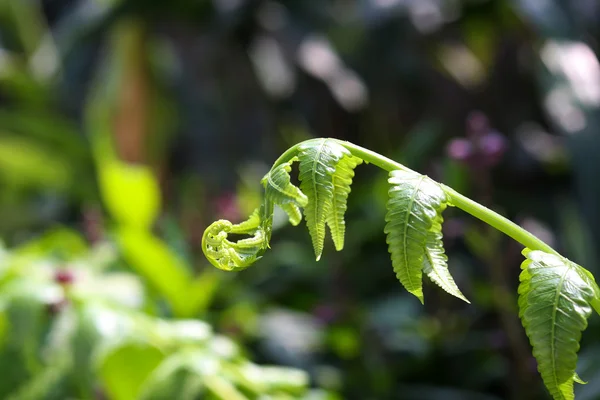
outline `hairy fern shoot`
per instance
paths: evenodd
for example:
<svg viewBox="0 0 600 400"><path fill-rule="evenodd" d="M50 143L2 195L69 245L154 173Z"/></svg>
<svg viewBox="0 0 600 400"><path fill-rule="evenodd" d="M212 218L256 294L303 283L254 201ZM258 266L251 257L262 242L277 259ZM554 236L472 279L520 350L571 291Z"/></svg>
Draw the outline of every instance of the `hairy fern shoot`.
<svg viewBox="0 0 600 400"><path fill-rule="evenodd" d="M327 225L336 249L343 250L346 224L344 219L355 168L364 161L389 172L389 195L384 229L394 271L401 284L423 303L423 274L446 292L468 303L467 299L459 289L450 273L442 239L443 212L447 206L456 206L503 232L519 242L526 248L518 292L519 315L532 346L544 384L554 400L572 400L574 382L583 383L575 371L580 339L593 309L600 313L600 291L591 273L561 256L552 248L514 223L446 186L376 153L351 143L333 139L311 139L293 146L280 157L261 181L265 191L262 205L244 222L237 225L225 220L216 221L205 230L202 245L205 256L217 268L230 271L241 271L256 262L269 247L272 229L274 207L278 206L286 212L292 225L298 225L304 216L318 261L323 251ZM291 164L299 162L299 188L291 184ZM228 234L243 234L249 237L236 241L228 240Z"/></svg>

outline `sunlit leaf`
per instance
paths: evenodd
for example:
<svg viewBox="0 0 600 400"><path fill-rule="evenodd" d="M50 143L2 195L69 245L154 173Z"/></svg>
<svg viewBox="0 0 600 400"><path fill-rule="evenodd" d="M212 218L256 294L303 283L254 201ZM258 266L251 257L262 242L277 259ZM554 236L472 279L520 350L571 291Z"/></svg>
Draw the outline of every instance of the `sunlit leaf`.
<svg viewBox="0 0 600 400"><path fill-rule="evenodd" d="M149 344L141 342L129 342L110 350L100 361L98 370L100 378L110 398L114 400L128 400L137 399L141 391L143 384L157 366L161 363L165 356L159 349Z"/></svg>

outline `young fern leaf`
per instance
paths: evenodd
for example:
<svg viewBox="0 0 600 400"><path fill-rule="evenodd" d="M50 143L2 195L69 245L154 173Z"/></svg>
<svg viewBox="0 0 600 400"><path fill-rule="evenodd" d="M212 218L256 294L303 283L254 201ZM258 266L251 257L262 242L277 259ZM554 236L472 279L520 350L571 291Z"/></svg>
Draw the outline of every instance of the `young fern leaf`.
<svg viewBox="0 0 600 400"><path fill-rule="evenodd" d="M334 177L339 162L346 156L351 157L350 152L342 146L330 139L313 139L302 143L298 148L300 189L308 198L308 203L304 210L306 222L312 241L317 261L320 259L324 245L326 220L331 219L335 230L334 235L339 244L343 244L339 236L342 229L335 228L335 224L339 222L345 208L345 197L343 193L346 189L346 183L340 182L338 201L343 199L343 208L340 201L335 202L340 203L338 210L334 211ZM351 164L347 163L345 167L342 163L341 173L339 179L346 182L350 175L347 171ZM338 218L333 214L338 214Z"/></svg>
<svg viewBox="0 0 600 400"><path fill-rule="evenodd" d="M449 271L447 263L448 259L444 251L442 237L441 226L443 222L443 218L441 214L446 207L445 203L438 209L438 213L432 224L431 228L427 234L426 243L426 248L423 263L423 272L436 284L446 292L470 304L469 300L465 297L456 284Z"/></svg>
<svg viewBox="0 0 600 400"><path fill-rule="evenodd" d="M591 274L580 266L562 257L539 251L531 251L527 249L523 253L527 258L522 264L519 289L519 315L533 349L533 354L537 361L539 371L546 387L555 400L574 400L574 382L582 383L575 371L580 338L587 325L587 320L594 306L598 312L598 298L600 291Z"/></svg>
<svg viewBox="0 0 600 400"><path fill-rule="evenodd" d="M206 229L202 241L203 251L211 263L221 269L232 271L242 270L258 260L269 246L272 228L274 205L279 205L288 215L292 224L297 225L301 220L300 208L304 208L305 217L317 259L321 257L327 224L337 250L343 248L345 229L344 216L355 167L364 160L390 172L385 232L394 270L403 286L423 302L422 277L425 273L431 280L447 292L468 302L451 277L443 247L441 228L443 210L451 203L505 233L533 251L523 251L527 259L523 262L519 290L519 314L533 349L543 381L555 400L572 400L574 382L584 383L575 372L580 339L593 308L600 313L600 291L590 272L560 256L548 245L509 220L453 190L367 149L334 139L312 139L293 146L281 156L262 181L265 191L263 203L244 223L236 224L223 220L216 221ZM299 160L300 189L290 183L291 164ZM228 240L228 234L244 234L250 237L235 242Z"/></svg>
<svg viewBox="0 0 600 400"><path fill-rule="evenodd" d="M297 158L292 159L272 169L262 180L265 191L263 205L252 213L249 219L239 224L233 224L226 220L220 220L213 223L205 230L202 241L203 252L209 261L218 268L229 271L239 271L248 267L260 258L269 246L272 231L273 213L273 208L275 204L279 206L287 213L292 224L297 225L301 220L300 207L304 207L307 203L308 199L297 187L291 184L289 173L291 169L291 165ZM228 234L246 234L252 237L233 242L227 239Z"/></svg>
<svg viewBox="0 0 600 400"><path fill-rule="evenodd" d="M351 155L347 155L342 158L336 166L335 172L332 178L333 187L332 210L326 218L326 222L329 227L334 244L337 251L341 251L344 246L345 229L346 227L344 217L347 207L347 199L351 189L352 180L354 176L354 170L358 165L362 163L362 160Z"/></svg>
<svg viewBox="0 0 600 400"><path fill-rule="evenodd" d="M248 220L238 224L233 224L226 220L219 220L213 223L205 230L202 240L202 248L207 259L217 268L228 271L239 271L248 267L260 258L269 246L272 228L273 206L271 202L264 201L263 205L252 213ZM229 233L251 235L251 237L234 242L227 239Z"/></svg>
<svg viewBox="0 0 600 400"><path fill-rule="evenodd" d="M265 196L266 200L275 204L282 208L288 215L291 224L295 226L301 222L302 218L300 207L304 207L308 204L308 199L300 189L292 184L289 173L291 170L291 164L298 159L294 157L289 162L281 164L265 175L261 182L265 189Z"/></svg>
<svg viewBox="0 0 600 400"><path fill-rule="evenodd" d="M387 240L394 270L398 279L407 290L414 295L423 303L422 276L427 248L428 238L438 216L447 200L445 193L438 184L426 176L397 170L390 172L389 183L393 186L388 190L389 198L387 205L386 224L384 231L387 235ZM430 255L436 255L434 251L442 244L430 239L431 249ZM434 262L431 266L439 264L437 257L429 260ZM435 228L441 230L439 223Z"/></svg>

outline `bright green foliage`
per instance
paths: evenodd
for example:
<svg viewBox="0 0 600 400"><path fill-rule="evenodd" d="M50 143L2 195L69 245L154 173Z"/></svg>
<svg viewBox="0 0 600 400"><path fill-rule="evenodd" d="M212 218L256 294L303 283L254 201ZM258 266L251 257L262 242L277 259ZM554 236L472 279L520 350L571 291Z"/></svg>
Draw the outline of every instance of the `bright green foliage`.
<svg viewBox="0 0 600 400"><path fill-rule="evenodd" d="M355 167L364 161L390 171L385 232L394 271L403 286L423 303L422 278L424 274L449 294L469 302L457 286L448 269L448 260L443 247L442 234L443 212L449 204L459 207L507 234L526 246L537 250L525 252L527 258L522 267L519 303L521 319L529 337L544 383L554 398L560 400L573 399L573 382L583 383L575 372L580 337L593 308L600 312L600 290L588 271L557 254L553 249L517 225L449 188L364 148L334 139L313 139L297 144L282 155L262 181L265 191L264 203L246 222L236 225L224 220L216 221L206 229L203 239L203 251L214 266L226 270L242 270L258 260L269 246L272 227L273 207L276 203L286 211L292 224L297 225L301 219L300 208L304 208L305 217L317 259L320 259L324 247L325 225L329 226L336 249L341 250L344 244L345 224L344 217ZM300 188L293 185L289 174L294 161L299 161ZM233 242L226 239L229 233L248 234L248 238Z"/></svg>
<svg viewBox="0 0 600 400"><path fill-rule="evenodd" d="M99 165L99 182L104 201L112 216L120 223L127 226L143 229L148 229L154 222L160 210L160 189L151 169L145 166L129 164L116 160L104 160Z"/></svg>
<svg viewBox="0 0 600 400"><path fill-rule="evenodd" d="M345 156L340 160L336 166L335 172L332 178L333 188L332 209L326 218L336 250L341 251L344 246L345 231L346 227L344 217L347 207L347 199L351 189L352 179L354 176L354 168L363 162L360 159L351 155Z"/></svg>
<svg viewBox="0 0 600 400"><path fill-rule="evenodd" d="M233 224L229 221L223 220L216 221L207 228L204 233L202 243L204 254L211 263L218 268L229 271L237 271L245 269L259 259L264 251L268 248L272 223L272 219L273 209L272 204L266 201L264 205L253 213L248 220L238 224ZM227 238L229 233L236 234L247 234L252 236L235 242L229 241ZM268 206L269 211L265 211Z"/></svg>
<svg viewBox="0 0 600 400"><path fill-rule="evenodd" d="M332 222L338 222L343 216L343 210L344 206L340 205L333 216L334 198L334 186L333 177L336 173L336 168L339 162L346 156L351 156L350 152L331 139L313 139L300 144L298 157L300 162L299 170L300 188L307 196L309 201L304 210L307 226L311 237L317 261L319 260L323 251L325 235L325 225L328 217L332 215ZM348 167L341 167L342 181L349 178ZM338 190L340 198L336 203L340 203L345 192L344 183L340 182L341 186ZM338 243L342 243L339 238L341 228L333 231Z"/></svg>
<svg viewBox="0 0 600 400"><path fill-rule="evenodd" d="M528 258L522 263L522 272L520 276L519 297L519 314L533 348L533 353L538 363L538 369L546 386L554 399L561 400L574 399L573 385L574 381L582 382L575 373L581 333L587 326L587 320L592 311L592 304L596 303L600 291L591 274L580 266L564 258L539 251L530 251L526 249L523 254Z"/></svg>
<svg viewBox="0 0 600 400"><path fill-rule="evenodd" d="M446 205L443 203L433 221L432 226L427 234L425 255L423 261L423 271L431 280L448 293L469 303L470 303L462 293L456 284L448 269L447 260L448 260L443 247L441 227L443 222L443 218L441 214Z"/></svg>
<svg viewBox="0 0 600 400"><path fill-rule="evenodd" d="M302 216L300 207L304 207L308 204L308 199L301 190L290 182L290 178L291 164L298 159L294 158L288 162L280 165L276 167L262 178L262 183L265 189L265 196L266 200L278 205L288 214L291 224L295 226L301 222Z"/></svg>
<svg viewBox="0 0 600 400"><path fill-rule="evenodd" d="M422 302L424 301L422 287L422 275L424 267L427 240L433 227L433 223L446 200L446 195L436 182L422 175L400 171L391 171L389 181L392 186L389 190L389 199L387 205L386 223L385 231L395 273L398 278L405 288ZM439 247L439 243L432 241L432 251ZM439 257L430 258L429 262L438 261Z"/></svg>
<svg viewBox="0 0 600 400"><path fill-rule="evenodd" d="M118 255L113 247L94 249L75 259L55 258L36 254L31 250L39 246L28 245L28 252L6 252L0 247L0 335L0 365L4 366L0 383L0 398L10 400L70 399L97 399L99 390L104 397L116 400L203 399L225 400L298 399L325 398L326 392L309 389L309 375L302 370L259 365L250 361L236 343L226 337L214 333L209 325L197 319L168 319L146 314L154 305L144 292L142 283L137 275L109 270ZM57 271L65 271L65 264L74 278L71 283L61 284L55 280Z"/></svg>

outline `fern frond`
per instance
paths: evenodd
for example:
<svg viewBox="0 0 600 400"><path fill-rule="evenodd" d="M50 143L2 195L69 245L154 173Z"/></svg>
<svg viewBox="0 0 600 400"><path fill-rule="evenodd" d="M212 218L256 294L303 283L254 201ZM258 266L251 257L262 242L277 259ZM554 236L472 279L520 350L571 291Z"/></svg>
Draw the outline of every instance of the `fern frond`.
<svg viewBox="0 0 600 400"><path fill-rule="evenodd" d="M547 388L555 400L574 400L574 381L581 382L575 371L580 338L587 325L587 320L592 311L592 305L598 297L599 289L590 273L578 265L562 257L538 251L531 251L527 249L522 253L528 258L522 263L519 290L519 315L533 348L533 352L538 364L538 369Z"/></svg>
<svg viewBox="0 0 600 400"><path fill-rule="evenodd" d="M361 159L351 155L347 155L342 158L336 166L332 181L333 185L332 210L327 217L326 222L329 227L334 244L337 251L341 251L344 246L345 230L346 227L344 217L347 207L347 202L348 196L351 191L351 186L354 175L354 170L358 165L362 163Z"/></svg>
<svg viewBox="0 0 600 400"><path fill-rule="evenodd" d="M313 139L302 143L298 148L300 189L308 197L308 203L304 210L305 217L317 260L319 260L323 251L325 234L325 222L333 214L334 194L334 186L333 179L338 163L346 156L351 156L349 151L331 139ZM347 173L341 175L348 177ZM339 231L335 231L338 236Z"/></svg>
<svg viewBox="0 0 600 400"><path fill-rule="evenodd" d="M423 303L422 276L428 236L439 213L443 209L447 199L445 193L437 183L423 175L396 170L391 172L388 181L392 186L389 190L389 199L387 204L386 225L384 231L387 235L387 240L394 270L398 278L405 288Z"/></svg>
<svg viewBox="0 0 600 400"><path fill-rule="evenodd" d="M446 292L470 304L469 300L465 297L458 287L449 271L447 263L448 259L445 253L443 246L441 227L443 222L443 218L441 214L446 207L446 204L442 204L438 210L438 214L433 221L432 226L427 235L426 242L426 248L423 263L423 272L436 284Z"/></svg>
<svg viewBox="0 0 600 400"><path fill-rule="evenodd" d="M234 224L226 220L219 220L212 223L204 232L202 242L202 249L207 259L217 268L228 271L239 271L248 267L258 260L269 246L271 236L273 215L273 204L268 201L264 201L263 205L252 213L248 220L238 224ZM247 234L251 237L233 242L227 239L229 233L234 234Z"/></svg>
<svg viewBox="0 0 600 400"><path fill-rule="evenodd" d="M424 274L448 293L468 302L457 286L449 272L447 258L443 248L441 226L443 222L442 213L448 204L452 204L505 233L525 246L539 250L523 252L528 259L522 264L519 291L519 314L533 349L543 381L554 398L560 400L572 400L574 382L584 383L575 372L580 338L593 308L600 313L600 290L589 272L559 255L548 245L509 220L455 191L384 157L354 144L333 139L313 139L295 145L283 154L262 181L265 191L263 205L245 222L235 225L228 221L220 220L210 225L203 235L203 251L212 264L224 270L242 270L258 260L269 246L272 229L274 204L278 205L288 214L291 224L300 223L302 207L317 260L322 256L327 225L331 233L336 249L341 250L344 245L345 226L344 217L355 167L364 161L391 172L388 180L391 185L387 207L385 232L395 274L404 287L423 302L422 278ZM293 185L290 178L291 164L299 161L299 188ZM236 242L227 239L229 234L244 234L250 236Z"/></svg>
<svg viewBox="0 0 600 400"><path fill-rule="evenodd" d="M282 208L288 215L291 224L295 226L301 222L302 218L300 207L305 207L308 202L307 196L297 187L291 184L291 179L289 173L291 170L291 164L298 159L294 157L289 162L281 164L270 171L264 177L261 182L265 189L265 196L267 200L272 202Z"/></svg>

